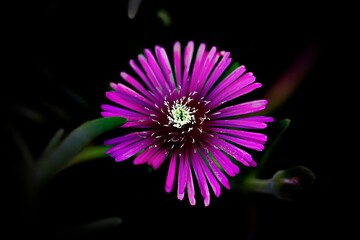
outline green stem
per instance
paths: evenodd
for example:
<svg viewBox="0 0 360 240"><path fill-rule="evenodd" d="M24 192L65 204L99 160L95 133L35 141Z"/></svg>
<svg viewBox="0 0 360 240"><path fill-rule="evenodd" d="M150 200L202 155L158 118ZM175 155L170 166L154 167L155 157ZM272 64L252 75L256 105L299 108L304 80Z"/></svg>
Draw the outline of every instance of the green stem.
<svg viewBox="0 0 360 240"><path fill-rule="evenodd" d="M246 179L245 178L243 185L242 184L243 190L248 191L254 192L271 194L272 193L271 188L271 183L272 179L262 179L250 177Z"/></svg>

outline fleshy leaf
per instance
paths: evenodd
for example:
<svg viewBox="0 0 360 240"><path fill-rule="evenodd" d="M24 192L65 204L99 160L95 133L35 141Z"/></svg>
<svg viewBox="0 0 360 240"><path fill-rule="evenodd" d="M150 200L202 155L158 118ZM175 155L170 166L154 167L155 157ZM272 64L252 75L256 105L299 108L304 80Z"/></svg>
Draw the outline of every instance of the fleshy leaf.
<svg viewBox="0 0 360 240"><path fill-rule="evenodd" d="M119 117L111 117L107 118L100 118L88 121L84 123L70 133L58 147L45 157L38 160L36 167L39 182L43 182L52 177L61 169L65 166L83 149L97 137L102 134L108 131L116 128L126 123L126 119Z"/></svg>
<svg viewBox="0 0 360 240"><path fill-rule="evenodd" d="M81 163L102 158L108 157L108 156L105 152L112 147L108 146L87 146L68 163L64 168L65 168Z"/></svg>

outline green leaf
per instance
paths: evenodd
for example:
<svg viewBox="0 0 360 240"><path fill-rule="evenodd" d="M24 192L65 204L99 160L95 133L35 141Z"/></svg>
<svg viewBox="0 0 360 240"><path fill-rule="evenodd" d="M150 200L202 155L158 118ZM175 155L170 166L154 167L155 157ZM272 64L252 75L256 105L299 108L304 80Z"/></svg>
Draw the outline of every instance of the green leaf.
<svg viewBox="0 0 360 240"><path fill-rule="evenodd" d="M116 128L126 123L126 119L119 117L111 117L107 118L100 118L88 121L84 123L70 133L59 146L55 149L47 156L38 160L36 167L39 182L43 182L52 177L61 169L62 169L82 150L97 137L102 134L108 131Z"/></svg>
<svg viewBox="0 0 360 240"><path fill-rule="evenodd" d="M108 157L108 156L105 152L111 147L109 146L105 146L101 145L103 146L89 146L85 148L68 163L64 168L67 168L74 165L85 162L102 158Z"/></svg>

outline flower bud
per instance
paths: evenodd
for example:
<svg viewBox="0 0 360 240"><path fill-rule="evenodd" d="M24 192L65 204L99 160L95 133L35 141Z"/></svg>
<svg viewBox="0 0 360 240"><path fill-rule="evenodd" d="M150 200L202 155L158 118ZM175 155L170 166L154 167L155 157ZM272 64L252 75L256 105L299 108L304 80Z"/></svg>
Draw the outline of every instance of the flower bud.
<svg viewBox="0 0 360 240"><path fill-rule="evenodd" d="M303 166L298 166L285 170L280 170L274 174L270 185L272 193L278 198L284 200L293 200L297 198L308 186L312 185L315 179L314 173L309 169Z"/></svg>

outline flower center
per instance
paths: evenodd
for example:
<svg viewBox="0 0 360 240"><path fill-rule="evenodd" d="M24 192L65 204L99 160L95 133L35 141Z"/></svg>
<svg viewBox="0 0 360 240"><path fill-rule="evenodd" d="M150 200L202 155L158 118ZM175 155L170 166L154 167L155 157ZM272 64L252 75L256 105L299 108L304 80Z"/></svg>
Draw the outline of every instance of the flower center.
<svg viewBox="0 0 360 240"><path fill-rule="evenodd" d="M196 122L195 119L195 115L196 109L194 108L189 107L186 103L188 103L188 101L184 104L181 98L180 101L176 100L170 109L169 108L167 119L168 117L169 125L171 125L177 128L181 128L188 124L193 124Z"/></svg>

